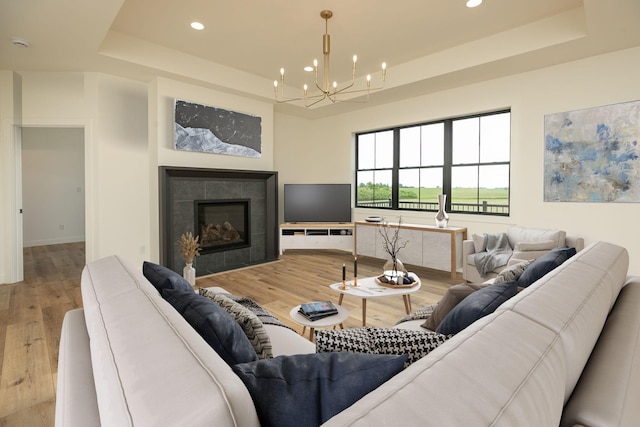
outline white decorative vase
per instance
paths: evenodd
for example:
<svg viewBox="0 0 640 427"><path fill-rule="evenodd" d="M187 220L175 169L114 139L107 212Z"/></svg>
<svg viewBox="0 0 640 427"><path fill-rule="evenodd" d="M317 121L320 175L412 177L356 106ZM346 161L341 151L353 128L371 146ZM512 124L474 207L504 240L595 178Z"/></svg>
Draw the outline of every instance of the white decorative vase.
<svg viewBox="0 0 640 427"><path fill-rule="evenodd" d="M446 200L446 194L438 195L438 199L439 209L435 217L435 222L438 228L443 228L447 227L449 218L445 210Z"/></svg>
<svg viewBox="0 0 640 427"><path fill-rule="evenodd" d="M183 276L192 287L195 286L196 280L196 271L194 267L193 268L192 263L186 263L186 264L183 270Z"/></svg>

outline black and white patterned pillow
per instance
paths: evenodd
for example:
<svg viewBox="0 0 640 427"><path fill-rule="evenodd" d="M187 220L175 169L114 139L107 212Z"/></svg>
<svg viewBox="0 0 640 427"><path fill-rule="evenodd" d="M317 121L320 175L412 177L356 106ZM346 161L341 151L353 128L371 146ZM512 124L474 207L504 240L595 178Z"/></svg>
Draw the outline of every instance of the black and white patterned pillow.
<svg viewBox="0 0 640 427"><path fill-rule="evenodd" d="M215 302L227 311L236 321L241 327L255 351L260 359L267 359L273 357L272 346L270 339L262 322L253 312L224 295L219 293L207 292L200 289L200 294L210 299Z"/></svg>
<svg viewBox="0 0 640 427"><path fill-rule="evenodd" d="M532 261L528 260L523 261L508 267L503 270L498 274L494 280L493 284L497 284L507 282L516 281L524 272L528 268Z"/></svg>
<svg viewBox="0 0 640 427"><path fill-rule="evenodd" d="M360 328L352 328L336 330L315 330L316 353L329 352L337 352L341 351L357 353L370 353L375 354L375 347L371 340L372 335L369 327L364 327Z"/></svg>
<svg viewBox="0 0 640 427"><path fill-rule="evenodd" d="M418 360L446 341L449 336L430 331L418 331L402 329L364 327L341 330L322 330L316 331L316 352L337 352L341 351L377 354L385 354L408 355L405 367Z"/></svg>

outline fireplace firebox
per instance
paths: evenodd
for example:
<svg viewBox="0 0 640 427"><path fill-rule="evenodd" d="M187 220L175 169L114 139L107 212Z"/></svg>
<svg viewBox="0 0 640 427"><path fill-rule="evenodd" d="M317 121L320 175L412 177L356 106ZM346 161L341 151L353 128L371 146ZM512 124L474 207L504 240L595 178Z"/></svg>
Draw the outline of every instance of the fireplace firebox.
<svg viewBox="0 0 640 427"><path fill-rule="evenodd" d="M194 200L195 227L194 234L200 236L201 254L217 252L247 247L251 246L250 237L250 199L217 199L215 200Z"/></svg>

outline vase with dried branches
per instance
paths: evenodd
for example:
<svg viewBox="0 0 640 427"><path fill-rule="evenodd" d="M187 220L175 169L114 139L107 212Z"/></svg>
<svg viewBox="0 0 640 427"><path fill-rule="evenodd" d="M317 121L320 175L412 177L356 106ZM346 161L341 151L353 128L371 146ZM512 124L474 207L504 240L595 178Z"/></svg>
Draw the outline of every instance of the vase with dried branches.
<svg viewBox="0 0 640 427"><path fill-rule="evenodd" d="M180 253L186 264L183 270L183 277L188 281L191 286L195 286L195 282L196 272L193 266L193 261L195 257L200 255L200 250L201 246L199 242L199 236L193 236L191 232L187 232L186 234L182 234L180 240L177 242L180 249Z"/></svg>
<svg viewBox="0 0 640 427"><path fill-rule="evenodd" d="M390 257L385 264L383 268L383 274L388 281L397 283L405 276L406 272L403 264L398 258L398 254L401 249L407 246L408 240L404 239L399 235L400 231L400 226L403 218L399 217L397 225L393 226L383 219L381 224L378 230L383 240L383 247L385 251Z"/></svg>

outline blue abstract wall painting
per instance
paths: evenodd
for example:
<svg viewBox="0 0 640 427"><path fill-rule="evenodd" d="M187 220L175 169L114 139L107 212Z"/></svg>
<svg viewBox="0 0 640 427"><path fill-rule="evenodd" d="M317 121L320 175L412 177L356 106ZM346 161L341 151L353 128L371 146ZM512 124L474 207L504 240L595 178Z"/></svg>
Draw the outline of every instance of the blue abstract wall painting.
<svg viewBox="0 0 640 427"><path fill-rule="evenodd" d="M176 99L174 112L175 146L176 150L204 152L257 158L261 157L261 118L259 117L215 107L207 106Z"/></svg>
<svg viewBox="0 0 640 427"><path fill-rule="evenodd" d="M546 115L545 120L544 177L544 202L640 202L640 148L638 144L640 137L640 101L624 103Z"/></svg>

